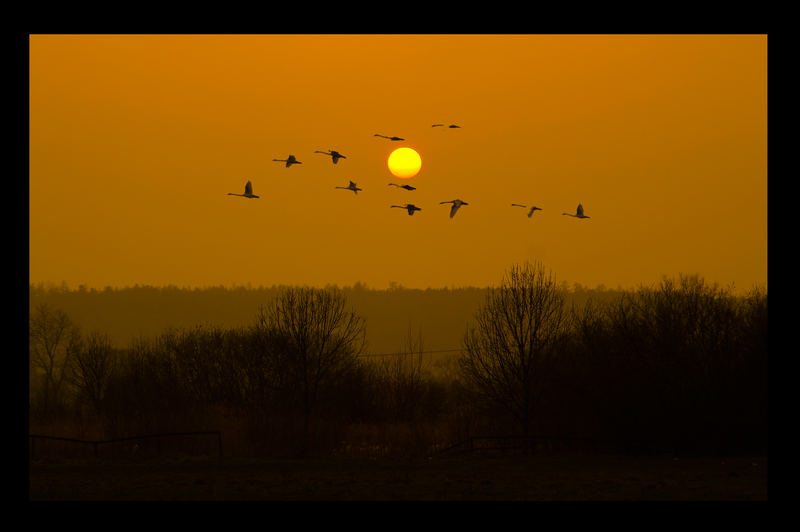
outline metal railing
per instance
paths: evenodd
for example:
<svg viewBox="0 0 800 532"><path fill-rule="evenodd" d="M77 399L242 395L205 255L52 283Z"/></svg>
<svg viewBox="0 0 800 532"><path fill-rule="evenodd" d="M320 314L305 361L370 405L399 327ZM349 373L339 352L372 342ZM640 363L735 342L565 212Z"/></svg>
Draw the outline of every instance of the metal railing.
<svg viewBox="0 0 800 532"><path fill-rule="evenodd" d="M483 436L481 437L471 437L450 445L434 450L430 455L431 457L464 453L471 453L477 451L495 451L526 450L533 451L543 446L571 444L582 444L586 446L594 447L595 441L588 438L576 437L544 436Z"/></svg>
<svg viewBox="0 0 800 532"><path fill-rule="evenodd" d="M93 446L93 456L98 457L98 445L110 444L128 441L185 436L216 436L218 456L222 458L222 444L221 431L195 431L193 432L180 432L151 434L102 440L86 440L45 435L37 434L29 434L30 444L30 458L35 460L36 454L36 447L35 443L37 439L46 440L62 441Z"/></svg>

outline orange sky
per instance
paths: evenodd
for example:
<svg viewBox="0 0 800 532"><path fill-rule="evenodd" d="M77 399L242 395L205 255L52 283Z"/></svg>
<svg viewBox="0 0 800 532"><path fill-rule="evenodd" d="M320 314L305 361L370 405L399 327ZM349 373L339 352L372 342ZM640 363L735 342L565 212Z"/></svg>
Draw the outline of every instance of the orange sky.
<svg viewBox="0 0 800 532"><path fill-rule="evenodd" d="M413 288L496 285L512 263L538 259L562 281L627 288L688 272L742 290L767 282L767 37L763 35L174 35L31 35L30 40L30 281L92 287L146 285L191 287L289 284L387 287L391 281ZM422 171L407 182L418 188L413 193L386 185L394 179L385 164L390 151L400 146L414 147L422 157ZM228 192L242 193L248 179L260 200L228 196ZM510 203L534 204L542 208L530 219ZM469 202L450 220L447 201L457 198ZM315 150L330 149L347 156L336 165ZM423 208L413 216L389 206L408 202ZM590 220L563 217L581 202ZM302 164L287 168L272 159L294 154ZM364 190L357 194L333 188L351 180ZM459 124L462 129L430 128L434 123ZM406 138L399 143L376 137L375 133Z"/></svg>

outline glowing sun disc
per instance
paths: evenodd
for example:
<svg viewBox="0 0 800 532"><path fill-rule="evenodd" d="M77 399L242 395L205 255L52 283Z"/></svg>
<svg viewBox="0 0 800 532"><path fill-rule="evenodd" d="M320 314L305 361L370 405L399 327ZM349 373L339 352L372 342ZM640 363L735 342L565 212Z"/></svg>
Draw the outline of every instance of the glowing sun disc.
<svg viewBox="0 0 800 532"><path fill-rule="evenodd" d="M401 147L396 149L389 155L387 163L390 171L394 176L404 179L414 177L420 170L422 161L420 156L414 149L407 147Z"/></svg>

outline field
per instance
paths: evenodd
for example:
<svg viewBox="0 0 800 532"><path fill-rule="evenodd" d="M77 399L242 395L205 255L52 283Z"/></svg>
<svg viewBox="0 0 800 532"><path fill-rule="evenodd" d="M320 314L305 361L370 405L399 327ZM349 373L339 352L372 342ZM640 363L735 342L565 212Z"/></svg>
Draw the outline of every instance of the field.
<svg viewBox="0 0 800 532"><path fill-rule="evenodd" d="M197 501L220 500L422 501L494 500L509 501L726 501L767 500L767 457L690 458L646 457L558 454L529 456L511 455L467 455L419 460L378 460L356 459L297 460L194 459L129 462L68 462L30 463L29 500L120 500Z"/></svg>

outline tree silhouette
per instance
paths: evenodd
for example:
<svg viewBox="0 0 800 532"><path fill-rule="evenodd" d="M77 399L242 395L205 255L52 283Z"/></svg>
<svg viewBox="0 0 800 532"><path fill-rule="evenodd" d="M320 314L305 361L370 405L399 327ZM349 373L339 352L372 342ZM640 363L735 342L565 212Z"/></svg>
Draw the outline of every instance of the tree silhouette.
<svg viewBox="0 0 800 532"><path fill-rule="evenodd" d="M567 334L567 315L564 309L564 297L553 279L539 263L526 263L521 266L512 266L499 287L490 290L485 303L478 311L475 326L468 328L464 338L465 355L460 359L460 371L466 382L483 399L511 415L524 436L529 436L534 426L536 408L544 387L555 350Z"/></svg>
<svg viewBox="0 0 800 532"><path fill-rule="evenodd" d="M79 347L80 332L64 311L52 308L45 304L40 304L29 318L29 342L30 374L32 389L38 390L39 396L33 405L32 412L39 415L45 420L52 419L64 405L66 384L68 383L72 357Z"/></svg>
<svg viewBox="0 0 800 532"><path fill-rule="evenodd" d="M89 405L95 414L101 414L103 401L116 361L116 354L112 346L109 336L105 333L93 332L86 338L81 340L72 357L71 363L70 382L76 388L78 400Z"/></svg>
<svg viewBox="0 0 800 532"><path fill-rule="evenodd" d="M387 416L394 421L407 421L417 419L422 402L425 386L423 375L423 359L424 345L421 332L414 338L410 325L406 341L401 352L381 359L377 365L383 394L385 397Z"/></svg>
<svg viewBox="0 0 800 532"><path fill-rule="evenodd" d="M308 447L313 416L320 405L320 399L326 390L336 386L337 382L353 369L357 361L356 356L363 351L365 339L365 325L363 320L352 311L347 310L345 297L339 289L287 288L267 305L259 307L255 329L271 340L269 344L279 358L274 361L274 372L281 376L284 388L295 393L299 401L303 423L304 444Z"/></svg>
<svg viewBox="0 0 800 532"><path fill-rule="evenodd" d="M700 451L724 452L739 445L749 445L755 449L765 441L767 384L766 300L757 293L737 299L729 291L707 283L698 276L681 275L677 280L666 278L655 287L643 287L602 304L589 302L576 317L575 340L577 362L571 376L584 398L582 410L597 436L622 448L640 451L667 448L681 452Z"/></svg>

